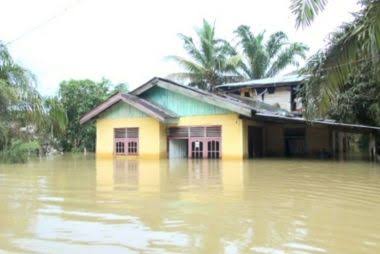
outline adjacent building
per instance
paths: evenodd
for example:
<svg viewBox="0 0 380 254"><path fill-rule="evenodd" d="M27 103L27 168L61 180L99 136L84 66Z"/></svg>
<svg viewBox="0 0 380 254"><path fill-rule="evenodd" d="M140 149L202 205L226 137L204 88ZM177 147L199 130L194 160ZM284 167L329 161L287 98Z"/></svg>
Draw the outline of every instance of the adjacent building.
<svg viewBox="0 0 380 254"><path fill-rule="evenodd" d="M129 93L117 93L82 117L80 121L84 124L90 121L96 121L97 136L96 147L96 155L101 156L138 156L144 158L189 158L236 159L253 158L265 156L290 156L319 157L344 156L346 145L345 138L347 133L361 133L368 134L371 140L369 150L370 156L375 156L376 150L374 139L375 135L380 132L379 127L337 123L333 121L322 120L318 121L308 121L291 113L287 110L272 106L250 97L229 93L213 93L176 83L170 80L156 77Z"/></svg>
<svg viewBox="0 0 380 254"><path fill-rule="evenodd" d="M218 86L219 89L232 94L238 94L243 97L249 97L283 109L288 111L301 113L303 111L301 98L297 95L307 76L302 76L294 74L293 75L289 75L253 80L236 83L229 83Z"/></svg>

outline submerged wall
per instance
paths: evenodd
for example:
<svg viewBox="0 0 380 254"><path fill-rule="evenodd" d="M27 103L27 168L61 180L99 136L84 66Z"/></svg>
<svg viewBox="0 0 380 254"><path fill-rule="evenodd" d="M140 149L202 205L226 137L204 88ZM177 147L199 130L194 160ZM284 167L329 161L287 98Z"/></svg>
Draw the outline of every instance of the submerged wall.
<svg viewBox="0 0 380 254"><path fill-rule="evenodd" d="M244 155L247 155L248 147L248 130L249 126L261 127L263 137L262 148L264 156L271 156L282 157L286 155L285 134L285 129L305 129L304 143L305 151L304 157L325 157L332 154L331 143L331 132L329 128L325 126L309 126L293 124L273 123L267 123L258 121L244 120L243 125L243 151Z"/></svg>
<svg viewBox="0 0 380 254"><path fill-rule="evenodd" d="M97 120L96 125L97 130L96 149L97 156L112 156L114 153L114 128L121 128L135 127L139 128L139 149L138 156L144 158L167 158L167 127L154 118L141 116L137 117L121 118L112 118L105 116ZM243 122L237 114L226 114L224 115L214 115L192 116L183 117L179 118L178 124L171 126L201 126L220 125L222 129L222 140L221 144L222 158L233 159L243 159L245 152L243 142Z"/></svg>
<svg viewBox="0 0 380 254"><path fill-rule="evenodd" d="M284 132L284 128L281 125L277 124L269 124L265 126L265 134L266 132L265 138L266 148L264 152L265 156L284 156L285 154Z"/></svg>
<svg viewBox="0 0 380 254"><path fill-rule="evenodd" d="M231 114L217 115L211 115L193 116L181 117L177 125L174 126L201 126L220 125L222 130L222 142L221 146L222 150L222 159L244 159L243 132L243 120L239 118L238 114L232 113Z"/></svg>
<svg viewBox="0 0 380 254"><path fill-rule="evenodd" d="M318 157L322 156L322 153L332 153L330 137L331 137L331 134L329 128L325 127L308 127L306 130L306 140L308 151L308 155L314 157Z"/></svg>
<svg viewBox="0 0 380 254"><path fill-rule="evenodd" d="M145 158L160 158L166 156L166 133L158 120L148 117L139 118L103 119L97 120L96 125L97 130L96 145L96 154L100 156L112 156L114 153L114 128L122 128L135 127L139 128L139 135L138 156Z"/></svg>

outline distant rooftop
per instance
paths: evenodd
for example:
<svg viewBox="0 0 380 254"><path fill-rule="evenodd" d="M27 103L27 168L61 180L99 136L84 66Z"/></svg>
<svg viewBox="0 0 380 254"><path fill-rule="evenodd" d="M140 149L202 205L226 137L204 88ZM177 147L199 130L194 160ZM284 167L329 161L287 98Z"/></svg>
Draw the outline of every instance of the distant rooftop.
<svg viewBox="0 0 380 254"><path fill-rule="evenodd" d="M293 74L291 75L279 76L275 77L260 79L252 80L243 82L233 83L229 83L217 86L217 88L225 88L229 89L233 88L252 87L257 88L276 87L285 86L289 86L301 84L308 76L304 75Z"/></svg>

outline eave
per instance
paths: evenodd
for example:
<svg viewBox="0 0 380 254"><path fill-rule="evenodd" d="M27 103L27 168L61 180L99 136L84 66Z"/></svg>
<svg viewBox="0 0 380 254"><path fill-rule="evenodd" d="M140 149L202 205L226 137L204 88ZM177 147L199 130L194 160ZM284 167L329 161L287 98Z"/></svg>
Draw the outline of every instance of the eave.
<svg viewBox="0 0 380 254"><path fill-rule="evenodd" d="M171 124L178 122L178 116L173 113L161 108L160 107L149 102L145 100L130 94L117 93L109 98L104 102L99 105L84 115L80 120L80 124L84 124L92 120L111 107L115 104L121 101L160 121L161 122Z"/></svg>

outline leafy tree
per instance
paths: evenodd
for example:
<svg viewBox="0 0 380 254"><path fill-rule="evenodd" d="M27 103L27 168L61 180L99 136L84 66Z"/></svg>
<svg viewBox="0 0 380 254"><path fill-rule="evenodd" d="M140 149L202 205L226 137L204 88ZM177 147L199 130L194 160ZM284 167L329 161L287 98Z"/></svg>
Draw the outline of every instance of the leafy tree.
<svg viewBox="0 0 380 254"><path fill-rule="evenodd" d="M217 38L215 32L215 26L204 20L201 28L196 31L197 39L181 34L179 36L183 42L184 48L188 55L188 59L180 56L169 56L169 59L172 59L184 68L184 72L170 74L170 76L178 79L190 81L190 85L211 90L217 85L238 79L236 69L239 63L239 57L233 47L225 40Z"/></svg>
<svg viewBox="0 0 380 254"><path fill-rule="evenodd" d="M234 31L239 40L238 46L240 46L242 50L242 60L240 65L242 78L246 80L273 77L290 65L297 66L299 65L299 59L305 59L308 48L306 45L296 42L292 43L288 41L287 35L283 32L277 32L270 35L268 40L265 40L265 31L255 35L251 32L249 26L241 25Z"/></svg>
<svg viewBox="0 0 380 254"><path fill-rule="evenodd" d="M0 150L8 148L13 139L20 135L20 128L23 126L27 126L31 125L36 126L42 126L44 117L43 101L36 88L33 75L28 71L15 63L9 53L5 45L0 43Z"/></svg>
<svg viewBox="0 0 380 254"><path fill-rule="evenodd" d="M85 80L75 80L63 81L60 85L58 96L66 112L68 120L67 130L66 130L65 134L61 140L61 143L65 151L77 151L81 149L86 148L91 151L95 151L95 144L96 130L94 124L89 124L84 126L80 125L79 121L82 116L90 110L105 100L109 95L109 89L111 85L109 81L104 79L99 83L87 79Z"/></svg>
<svg viewBox="0 0 380 254"><path fill-rule="evenodd" d="M362 63L354 68L347 82L340 88L339 92L335 94L335 99L331 101L330 105L323 115L319 114L318 108L320 104L319 99L321 97L314 97L319 93L320 89L319 82L312 78L312 82L309 81L300 91L306 111L306 115L310 118L321 117L325 116L343 122L380 126L380 87L376 81L372 64L368 63Z"/></svg>
<svg viewBox="0 0 380 254"><path fill-rule="evenodd" d="M41 97L37 90L35 80L31 73L14 62L7 49L4 45L0 43L0 158L2 161L17 162L25 162L31 151L40 148L42 144L50 143L57 132L64 133L66 122L65 114L59 104L53 103L53 99L45 99Z"/></svg>
<svg viewBox="0 0 380 254"><path fill-rule="evenodd" d="M118 83L120 84L116 84L112 89L112 90L111 94L119 92L123 93L127 93L129 90L129 85L126 83Z"/></svg>
<svg viewBox="0 0 380 254"><path fill-rule="evenodd" d="M317 53L309 62L305 71L312 74L310 79L306 85L307 90L306 93L308 104L307 111L309 116L313 115L326 115L341 89L345 89L346 84L350 82L351 75L361 75L357 71L358 65L367 64L371 66L371 74L373 79L378 85L380 78L379 66L380 56L379 52L380 46L380 0L361 0L362 9L354 15L356 19L352 22L341 26L338 31L331 35L331 39L327 48ZM317 14L322 11L325 7L327 0L293 0L292 11L296 14L297 20L297 26L302 26L309 25Z"/></svg>

